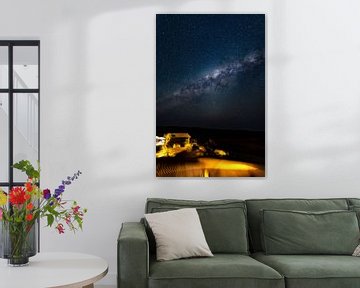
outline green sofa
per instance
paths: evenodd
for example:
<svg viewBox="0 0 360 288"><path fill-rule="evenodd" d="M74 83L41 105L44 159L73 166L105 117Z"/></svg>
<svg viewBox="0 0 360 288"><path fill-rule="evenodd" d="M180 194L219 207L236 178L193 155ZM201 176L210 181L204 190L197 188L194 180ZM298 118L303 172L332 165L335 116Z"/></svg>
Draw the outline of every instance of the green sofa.
<svg viewBox="0 0 360 288"><path fill-rule="evenodd" d="M359 228L356 216L360 211L360 199L270 199L202 201L159 199L147 199L145 213L152 213L190 207L197 208L205 236L214 257L185 259L160 262L155 260L156 250L154 236L143 220L136 223L123 223L118 240L118 288L124 288L268 288L355 288L360 287L360 257L353 257L349 253L357 244L359 237ZM301 246L301 229L311 227L311 223L320 223L320 232L324 224L355 232L345 241L338 235L324 239L319 255L311 251L318 248L312 233L306 233L311 245ZM294 255L289 255L279 250L279 244L284 243L284 251L295 249ZM285 239L277 239L277 230L284 231ZM266 227L275 227L270 231L263 230L266 216ZM304 225L296 226L288 224L296 223L298 218ZM269 251L280 251L279 254L267 253ZM345 250L335 250L347 246ZM309 211L304 214L296 211ZM281 222L278 227L276 221Z"/></svg>

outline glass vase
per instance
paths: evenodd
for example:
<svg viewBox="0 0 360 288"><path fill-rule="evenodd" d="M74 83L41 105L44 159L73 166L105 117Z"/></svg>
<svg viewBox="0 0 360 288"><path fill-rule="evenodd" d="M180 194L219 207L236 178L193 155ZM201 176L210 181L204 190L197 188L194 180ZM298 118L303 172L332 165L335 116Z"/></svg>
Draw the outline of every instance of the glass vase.
<svg viewBox="0 0 360 288"><path fill-rule="evenodd" d="M1 221L1 228L0 257L8 260L8 266L23 266L28 265L29 261L29 257L36 255L37 249L37 236L36 238L37 223L36 223L30 227L28 222L20 221L22 222L13 222Z"/></svg>

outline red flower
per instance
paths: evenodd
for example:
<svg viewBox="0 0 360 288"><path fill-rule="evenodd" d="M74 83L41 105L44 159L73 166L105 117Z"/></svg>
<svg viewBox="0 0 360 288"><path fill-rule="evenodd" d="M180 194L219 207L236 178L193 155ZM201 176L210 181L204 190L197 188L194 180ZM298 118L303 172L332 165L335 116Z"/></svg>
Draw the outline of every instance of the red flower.
<svg viewBox="0 0 360 288"><path fill-rule="evenodd" d="M25 195L25 189L22 187L13 187L10 192L9 195L9 200L12 205L19 205L24 204L26 200Z"/></svg>
<svg viewBox="0 0 360 288"><path fill-rule="evenodd" d="M31 183L30 182L26 182L28 183L25 183L26 190L29 192L31 192L33 189L33 187Z"/></svg>
<svg viewBox="0 0 360 288"><path fill-rule="evenodd" d="M28 214L27 216L26 214L26 219L27 221L31 221L33 219L33 215L32 214Z"/></svg>
<svg viewBox="0 0 360 288"><path fill-rule="evenodd" d="M65 229L64 230L63 224L59 223L55 228L57 229L59 234L60 234L64 233Z"/></svg>
<svg viewBox="0 0 360 288"><path fill-rule="evenodd" d="M31 195L27 193L26 193L24 197L26 199L24 200L29 200L31 197Z"/></svg>
<svg viewBox="0 0 360 288"><path fill-rule="evenodd" d="M67 214L65 218L66 223L68 226L71 222L71 215L69 214Z"/></svg>
<svg viewBox="0 0 360 288"><path fill-rule="evenodd" d="M74 206L76 207L72 207L73 213L75 215L79 214L79 212L80 206Z"/></svg>
<svg viewBox="0 0 360 288"><path fill-rule="evenodd" d="M29 210L33 209L34 207L35 206L31 203L29 203L28 205L27 203L26 209Z"/></svg>

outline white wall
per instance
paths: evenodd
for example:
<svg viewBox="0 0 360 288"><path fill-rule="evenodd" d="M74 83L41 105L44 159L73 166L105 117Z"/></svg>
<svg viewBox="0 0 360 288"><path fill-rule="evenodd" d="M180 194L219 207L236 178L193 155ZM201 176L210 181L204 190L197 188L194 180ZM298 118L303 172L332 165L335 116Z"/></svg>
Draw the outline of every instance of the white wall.
<svg viewBox="0 0 360 288"><path fill-rule="evenodd" d="M197 199L282 197L331 197L360 196L360 83L359 78L360 56L360 2L356 0L170 0L108 0L104 1L74 0L49 1L43 0L0 0L0 39L41 39L41 157L43 186L53 187L66 175L78 169L84 172L80 180L67 191L67 196L76 199L89 209L83 233L60 235L42 228L42 251L75 251L97 254L107 259L110 265L110 274L103 283L115 283L116 263L116 239L122 221L138 221L142 214L146 197L192 198ZM267 178L261 179L156 179L154 151L155 121L155 13L266 13L267 21Z"/></svg>

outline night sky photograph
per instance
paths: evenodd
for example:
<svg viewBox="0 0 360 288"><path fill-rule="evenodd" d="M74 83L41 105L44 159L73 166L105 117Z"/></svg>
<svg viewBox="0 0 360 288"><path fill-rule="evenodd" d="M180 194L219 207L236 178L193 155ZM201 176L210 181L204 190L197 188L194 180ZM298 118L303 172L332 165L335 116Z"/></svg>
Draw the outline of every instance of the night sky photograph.
<svg viewBox="0 0 360 288"><path fill-rule="evenodd" d="M156 176L161 177L265 177L265 15L261 14L157 14L156 19Z"/></svg>

